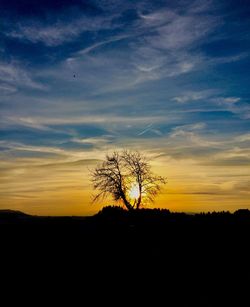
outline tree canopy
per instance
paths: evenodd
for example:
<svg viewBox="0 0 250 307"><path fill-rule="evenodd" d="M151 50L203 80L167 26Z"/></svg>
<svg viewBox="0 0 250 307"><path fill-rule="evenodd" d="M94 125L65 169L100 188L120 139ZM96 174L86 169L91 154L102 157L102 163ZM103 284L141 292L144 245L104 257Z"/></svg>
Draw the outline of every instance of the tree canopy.
<svg viewBox="0 0 250 307"><path fill-rule="evenodd" d="M153 174L148 159L143 155L137 151L129 151L125 150L121 152L114 152L110 155L106 155L106 159L99 165L96 168L92 174L92 180L94 188L98 193L94 196L94 202L101 198L105 198L110 194L116 202L121 201L128 210L138 209L147 202L152 202L161 189L161 185L167 183L164 177Z"/></svg>

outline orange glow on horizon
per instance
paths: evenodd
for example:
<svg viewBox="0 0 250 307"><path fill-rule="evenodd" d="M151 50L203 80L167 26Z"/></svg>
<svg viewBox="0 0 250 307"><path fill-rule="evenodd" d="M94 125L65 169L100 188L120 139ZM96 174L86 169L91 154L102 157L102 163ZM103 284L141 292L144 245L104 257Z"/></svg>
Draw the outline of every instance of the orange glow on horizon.
<svg viewBox="0 0 250 307"><path fill-rule="evenodd" d="M1 174L4 178L1 183L1 198L0 209L9 209L20 210L29 214L42 215L92 215L96 213L104 206L116 204L111 197L93 205L91 196L94 192L91 185L90 174L87 166L81 163L63 163L59 161L48 161L46 165L32 159L28 161L19 159L8 164L5 161L6 173ZM250 208L250 204L249 191L238 188L239 184L245 181L248 175L248 169L240 166L230 169L230 177L224 177L229 172L227 167L212 167L202 166L193 161L176 161L163 158L152 160L152 171L158 175L167 177L167 184L163 187L162 192L156 198L154 204L147 204L146 207L151 208L166 208L172 211L190 212L223 211L234 211L240 208ZM134 198L138 196L138 190L134 186L129 194Z"/></svg>

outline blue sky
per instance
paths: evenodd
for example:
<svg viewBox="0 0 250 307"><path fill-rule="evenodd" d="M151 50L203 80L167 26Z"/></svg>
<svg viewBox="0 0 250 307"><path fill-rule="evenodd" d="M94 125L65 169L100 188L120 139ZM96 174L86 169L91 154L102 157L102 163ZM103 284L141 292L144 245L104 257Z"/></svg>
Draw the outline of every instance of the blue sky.
<svg viewBox="0 0 250 307"><path fill-rule="evenodd" d="M88 214L98 209L89 206L89 195L81 194L84 189L90 193L91 188L86 175L82 183L80 177L108 152L115 149L128 148L141 150L151 157L155 164L154 168L169 177L169 184L161 204L172 209L194 211L224 209L230 210L238 206L250 207L249 196L250 134L249 130L250 108L250 52L250 1L122 1L118 0L62 1L0 0L0 126L1 184L0 193L2 199L1 207L13 207L31 212ZM202 195L194 199L168 199L169 195L190 195ZM47 204L50 199L59 199L54 211ZM68 208L61 199L67 200L72 199ZM218 203L223 203L223 207L218 207ZM182 164L182 171L177 170ZM50 175L47 166L51 167Z"/></svg>

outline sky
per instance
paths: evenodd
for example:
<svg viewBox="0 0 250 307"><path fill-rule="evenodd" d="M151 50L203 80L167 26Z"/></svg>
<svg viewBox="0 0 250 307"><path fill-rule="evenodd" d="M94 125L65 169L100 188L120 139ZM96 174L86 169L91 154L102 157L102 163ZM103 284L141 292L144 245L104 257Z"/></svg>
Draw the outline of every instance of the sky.
<svg viewBox="0 0 250 307"><path fill-rule="evenodd" d="M250 0L206 0L155 1L143 0L136 1L114 0L53 0L0 0L0 209L13 209L39 215L91 215L99 211L103 205L113 204L112 199L95 204L91 203L92 190L90 173L105 157L106 153L124 149L138 150L149 158L154 172L167 177L168 182L152 207L168 208L172 211L199 212L216 211L234 211L240 208L250 208L250 4Z"/></svg>

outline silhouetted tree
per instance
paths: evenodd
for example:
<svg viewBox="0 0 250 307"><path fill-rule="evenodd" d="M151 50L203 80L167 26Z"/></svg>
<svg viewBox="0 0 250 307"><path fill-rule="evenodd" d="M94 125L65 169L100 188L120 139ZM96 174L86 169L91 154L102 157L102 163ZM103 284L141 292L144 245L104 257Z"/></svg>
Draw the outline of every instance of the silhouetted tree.
<svg viewBox="0 0 250 307"><path fill-rule="evenodd" d="M115 201L122 201L125 206L128 210L139 209L143 203L150 201L151 203L160 190L162 184L166 182L164 177L154 175L152 172L147 158L138 152L125 151L119 152L114 152L110 155L106 155L106 158L101 165L97 166L92 175L93 188L98 191L94 198L94 202L100 198L104 198L109 195L112 195Z"/></svg>

